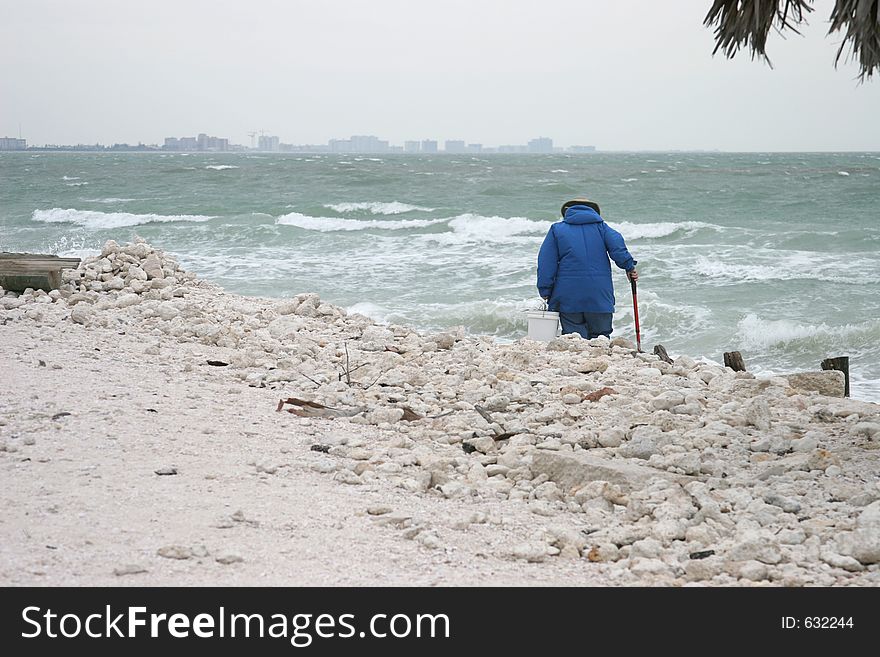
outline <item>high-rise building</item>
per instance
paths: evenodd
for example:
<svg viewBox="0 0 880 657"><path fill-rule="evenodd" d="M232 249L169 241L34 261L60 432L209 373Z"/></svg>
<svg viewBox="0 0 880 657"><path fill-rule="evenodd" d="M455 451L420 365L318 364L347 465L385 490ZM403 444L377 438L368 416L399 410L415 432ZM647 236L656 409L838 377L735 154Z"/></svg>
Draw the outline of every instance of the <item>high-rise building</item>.
<svg viewBox="0 0 880 657"><path fill-rule="evenodd" d="M197 137L165 137L163 149L168 150L191 151L229 151L229 145L228 139L209 136L204 133L200 133Z"/></svg>
<svg viewBox="0 0 880 657"><path fill-rule="evenodd" d="M330 152L341 153L387 153L390 149L389 142L378 138L372 135L354 135L350 138L345 140L335 139L329 140L328 145Z"/></svg>
<svg viewBox="0 0 880 657"><path fill-rule="evenodd" d="M553 143L552 139L544 137L538 137L540 138L533 139L528 142L528 153L553 153Z"/></svg>
<svg viewBox="0 0 880 657"><path fill-rule="evenodd" d="M418 153L420 150L420 145L418 141L405 141L404 146L404 152L409 153Z"/></svg>
<svg viewBox="0 0 880 657"><path fill-rule="evenodd" d="M274 136L260 135L258 142L258 149L261 151L268 151L275 152L279 151L280 140L278 136Z"/></svg>
<svg viewBox="0 0 880 657"><path fill-rule="evenodd" d="M27 146L25 139L4 137L0 139L0 151L11 151L26 150Z"/></svg>
<svg viewBox="0 0 880 657"><path fill-rule="evenodd" d="M384 153L388 151L389 142L380 140L376 136L370 135L355 135L350 138L353 152L362 153Z"/></svg>
<svg viewBox="0 0 880 657"><path fill-rule="evenodd" d="M462 153L466 152L466 148L464 140L446 140L444 146L444 150L448 153Z"/></svg>
<svg viewBox="0 0 880 657"><path fill-rule="evenodd" d="M438 144L436 140L423 140L421 143L421 152L426 153L438 153Z"/></svg>
<svg viewBox="0 0 880 657"><path fill-rule="evenodd" d="M473 143L467 145L466 151L469 153L479 153L483 152L483 145L479 143Z"/></svg>
<svg viewBox="0 0 880 657"><path fill-rule="evenodd" d="M204 133L200 133L196 139L197 147L199 151L224 151L228 150L228 139L223 139L212 136L209 136Z"/></svg>
<svg viewBox="0 0 880 657"><path fill-rule="evenodd" d="M572 145L568 150L572 153L596 153L596 147L591 145L584 146L578 145Z"/></svg>

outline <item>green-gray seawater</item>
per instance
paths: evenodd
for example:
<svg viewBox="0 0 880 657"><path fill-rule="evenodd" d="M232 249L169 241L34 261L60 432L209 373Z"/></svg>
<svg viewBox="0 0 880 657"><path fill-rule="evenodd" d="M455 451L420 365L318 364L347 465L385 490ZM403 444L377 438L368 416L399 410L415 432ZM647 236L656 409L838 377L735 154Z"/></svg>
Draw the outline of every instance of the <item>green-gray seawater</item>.
<svg viewBox="0 0 880 657"><path fill-rule="evenodd" d="M784 373L816 368L824 357L850 355L853 397L880 400L880 153L807 154L637 153L574 155L373 155L86 153L23 153L0 153L0 250L85 255L97 252L105 240L127 241L138 235L177 257L183 266L235 293L280 297L306 291L382 321L435 329L462 325L470 332L516 340L527 332L526 310L540 305L534 285L537 249L565 199L585 195L599 202L606 221L621 232L639 265L639 295L643 348L662 343L672 353L721 360L722 351L741 350L750 371ZM617 304L614 335L634 337L630 288L621 270L614 270Z"/></svg>

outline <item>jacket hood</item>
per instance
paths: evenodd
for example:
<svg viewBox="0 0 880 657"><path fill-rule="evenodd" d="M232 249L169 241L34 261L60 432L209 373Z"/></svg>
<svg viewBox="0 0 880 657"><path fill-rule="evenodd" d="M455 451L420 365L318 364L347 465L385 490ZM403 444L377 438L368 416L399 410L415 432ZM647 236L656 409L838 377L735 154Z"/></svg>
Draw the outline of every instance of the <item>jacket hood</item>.
<svg viewBox="0 0 880 657"><path fill-rule="evenodd" d="M570 224L586 224L603 222L602 217L594 210L588 206L584 205L575 205L570 207L566 210L563 221Z"/></svg>

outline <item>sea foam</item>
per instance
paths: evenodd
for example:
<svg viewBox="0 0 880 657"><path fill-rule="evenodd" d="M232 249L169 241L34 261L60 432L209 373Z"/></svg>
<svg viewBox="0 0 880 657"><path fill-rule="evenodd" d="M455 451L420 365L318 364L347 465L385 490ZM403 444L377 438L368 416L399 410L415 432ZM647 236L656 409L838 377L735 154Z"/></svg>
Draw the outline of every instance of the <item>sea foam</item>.
<svg viewBox="0 0 880 657"><path fill-rule="evenodd" d="M419 310L421 320L432 330L439 330L451 326L460 326L470 333L496 336L508 342L507 336L522 335L527 331L527 311L535 309L540 305L536 298L519 298L497 297L475 300L470 300L447 303L424 304ZM404 322L412 322L414 318L403 317Z"/></svg>
<svg viewBox="0 0 880 657"><path fill-rule="evenodd" d="M851 257L848 267L842 268L837 258L804 251L786 251L772 252L764 250L753 252L747 260L731 258L729 254L724 256L728 261L698 255L693 269L700 274L723 284L733 284L750 281L787 280L808 280L865 285L880 282L880 276L876 275L876 261L870 258ZM853 275L853 270L859 271L858 277ZM766 264L761 263L762 258Z"/></svg>
<svg viewBox="0 0 880 657"><path fill-rule="evenodd" d="M211 216L193 215L169 215L147 214L117 213L106 213L98 211L87 211L72 209L53 208L48 210L35 210L32 215L32 221L48 223L72 223L92 229L102 229L126 227L154 223L181 222L203 222L215 218Z"/></svg>
<svg viewBox="0 0 880 657"><path fill-rule="evenodd" d="M238 166L230 165L206 165L205 169L221 171L221 170L238 169Z"/></svg>
<svg viewBox="0 0 880 657"><path fill-rule="evenodd" d="M388 310L371 302L359 302L346 308L347 314L360 314L380 324L388 324Z"/></svg>

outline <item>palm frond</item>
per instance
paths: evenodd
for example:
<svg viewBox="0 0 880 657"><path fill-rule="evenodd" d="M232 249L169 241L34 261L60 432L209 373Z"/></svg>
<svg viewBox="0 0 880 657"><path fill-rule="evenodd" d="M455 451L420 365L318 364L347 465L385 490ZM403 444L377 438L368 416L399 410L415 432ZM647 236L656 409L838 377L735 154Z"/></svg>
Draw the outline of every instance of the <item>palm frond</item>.
<svg viewBox="0 0 880 657"><path fill-rule="evenodd" d="M864 81L880 70L880 0L837 0L831 15L831 25L828 34L839 31L844 35L835 59L835 67L841 59L847 46L851 48L849 59L858 61L860 69L860 79Z"/></svg>
<svg viewBox="0 0 880 657"><path fill-rule="evenodd" d="M787 28L799 34L797 27L804 22L806 14L813 11L809 0L715 0L704 20L704 25L709 26L715 25L716 46L713 55L720 50L729 58L733 58L742 47L748 47L752 57L761 56L770 64L766 51L766 44L769 31L774 28L780 33Z"/></svg>
<svg viewBox="0 0 880 657"><path fill-rule="evenodd" d="M811 0L715 0L703 22L708 27L714 26L716 44L713 54L722 51L727 58L733 58L741 48L748 48L752 57L761 56L770 64L766 51L767 38L772 28L781 33L787 29L799 34L798 28L813 9ZM829 35L835 32L843 33L843 38L835 59L836 67L849 47L850 52L848 59L858 62L860 81L864 81L880 70L880 0L836 0L830 19Z"/></svg>

